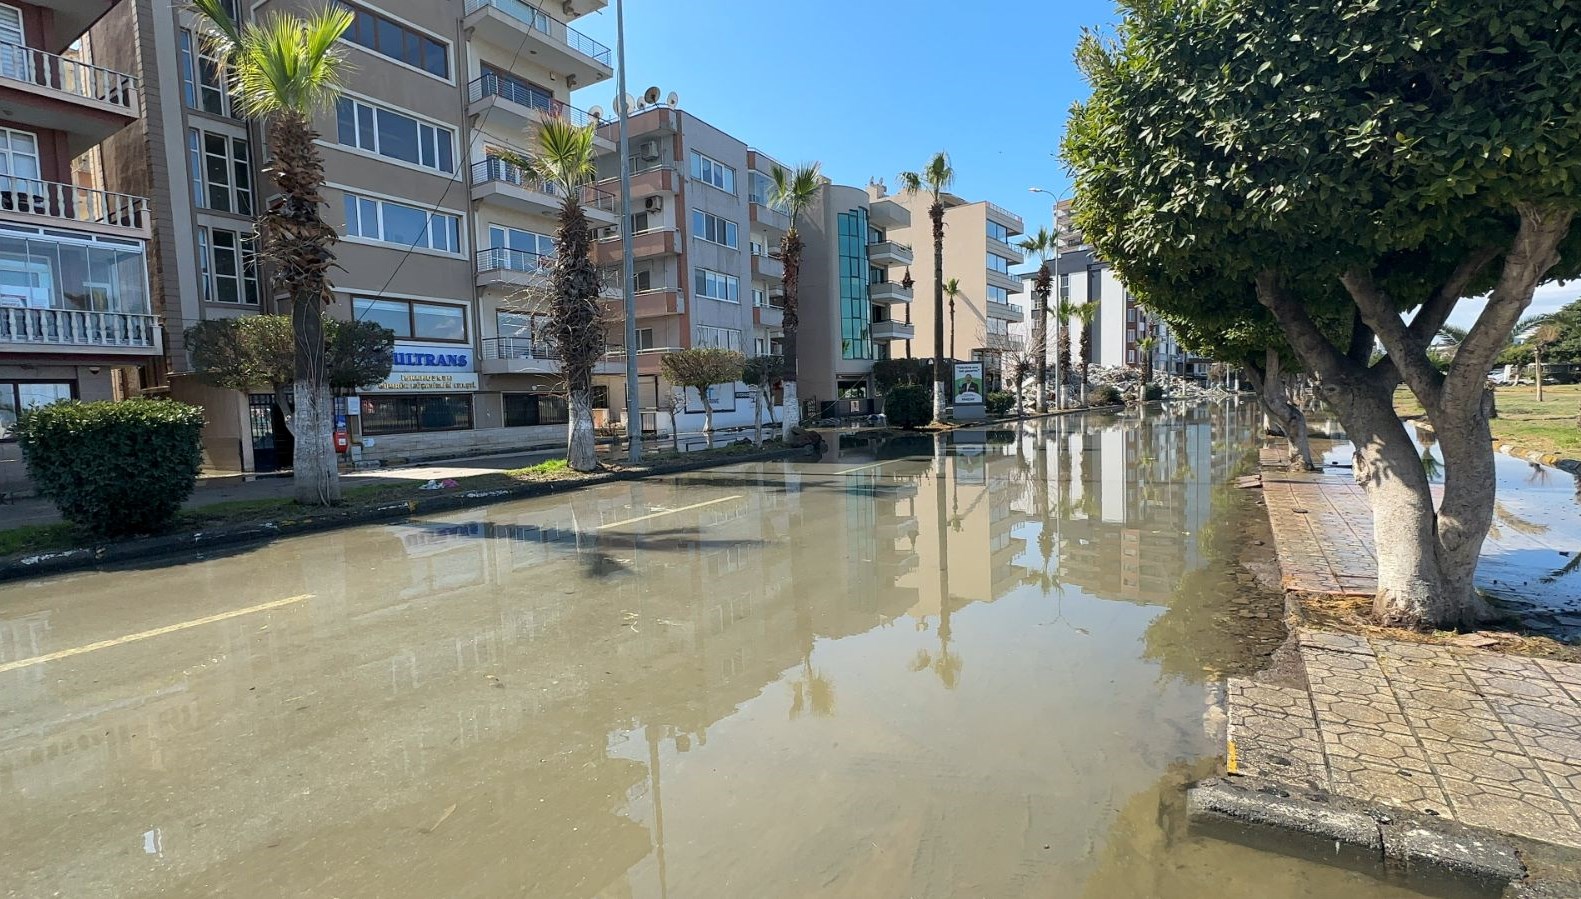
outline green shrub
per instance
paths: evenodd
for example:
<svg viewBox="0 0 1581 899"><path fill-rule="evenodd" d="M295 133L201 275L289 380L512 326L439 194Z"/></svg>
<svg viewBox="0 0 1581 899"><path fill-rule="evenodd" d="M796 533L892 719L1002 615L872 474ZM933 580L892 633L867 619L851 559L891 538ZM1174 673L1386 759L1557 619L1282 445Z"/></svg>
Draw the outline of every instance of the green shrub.
<svg viewBox="0 0 1581 899"><path fill-rule="evenodd" d="M988 415L997 417L1007 414L1014 405L1015 399L1013 394L1003 391L989 392L985 398L986 411Z"/></svg>
<svg viewBox="0 0 1581 899"><path fill-rule="evenodd" d="M28 471L40 493L52 500L67 521L94 535L117 536L155 531L169 522L192 492L201 464L201 435L204 422L202 408L170 401L136 399L119 402L60 402L30 410L19 416L16 431Z"/></svg>
<svg viewBox="0 0 1581 899"><path fill-rule="evenodd" d="M1123 397L1118 388L1112 385L1100 385L1090 390L1088 394L1088 406L1102 406L1117 405L1123 403Z"/></svg>
<svg viewBox="0 0 1581 899"><path fill-rule="evenodd" d="M888 423L892 426L908 429L913 429L927 422L931 416L931 402L930 393L925 387L909 385L892 387L885 397L884 410Z"/></svg>
<svg viewBox="0 0 1581 899"><path fill-rule="evenodd" d="M1158 384L1147 384L1143 390L1143 401L1155 401L1163 399L1164 395L1164 388Z"/></svg>

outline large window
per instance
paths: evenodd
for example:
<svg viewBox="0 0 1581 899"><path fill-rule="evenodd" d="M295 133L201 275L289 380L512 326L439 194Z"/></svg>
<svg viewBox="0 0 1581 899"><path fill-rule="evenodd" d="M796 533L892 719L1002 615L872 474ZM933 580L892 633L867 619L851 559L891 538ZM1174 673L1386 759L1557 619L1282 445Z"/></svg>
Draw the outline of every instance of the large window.
<svg viewBox="0 0 1581 899"><path fill-rule="evenodd" d="M146 262L141 242L110 239L74 241L60 237L31 236L0 231L0 307L46 308L148 314L150 310Z"/></svg>
<svg viewBox="0 0 1581 899"><path fill-rule="evenodd" d="M224 77L224 68L215 57L203 50L202 43L190 30L182 29L179 38L179 64L184 104L188 107L221 116L233 116L232 102Z"/></svg>
<svg viewBox="0 0 1581 899"><path fill-rule="evenodd" d="M552 91L485 63L481 67L484 94L496 95L519 104L557 114L562 111L565 105L556 99Z"/></svg>
<svg viewBox="0 0 1581 899"><path fill-rule="evenodd" d="M336 102L339 144L358 148L389 158L445 173L454 172L454 135L450 129L425 122L408 115L348 97L342 97Z"/></svg>
<svg viewBox="0 0 1581 899"><path fill-rule="evenodd" d="M517 394L507 393L502 396L504 411L504 426L509 427L548 425L562 425L568 423L568 409L566 399L562 396L551 394Z"/></svg>
<svg viewBox="0 0 1581 899"><path fill-rule="evenodd" d="M838 214L839 289L841 333L841 352L844 359L865 360L874 358L874 343L871 337L871 304L869 300L868 281L871 275L866 248L869 230L866 210L859 207L851 212Z"/></svg>
<svg viewBox="0 0 1581 899"><path fill-rule="evenodd" d="M698 347L726 349L740 352L742 347L740 330L701 325L697 328L697 339L696 343Z"/></svg>
<svg viewBox="0 0 1581 899"><path fill-rule="evenodd" d="M691 177L728 193L735 194L735 172L733 168L696 151L691 152Z"/></svg>
<svg viewBox="0 0 1581 899"><path fill-rule="evenodd" d="M360 321L372 321L391 329L397 338L449 342L467 342L467 307L456 305L387 298L355 297L353 301L354 317Z"/></svg>
<svg viewBox="0 0 1581 899"><path fill-rule="evenodd" d="M192 169L194 199L199 207L249 216L253 214L253 195L249 145L246 140L190 128L188 138L189 161Z"/></svg>
<svg viewBox="0 0 1581 899"><path fill-rule="evenodd" d="M347 235L413 248L426 248L451 253L460 253L459 216L422 209L391 201L369 198L347 192L344 197Z"/></svg>
<svg viewBox="0 0 1581 899"><path fill-rule="evenodd" d="M339 3L355 14L353 25L344 33L344 39L391 59L448 80L450 76L448 47L442 42L379 14L345 2Z"/></svg>
<svg viewBox="0 0 1581 899"><path fill-rule="evenodd" d="M731 248L738 248L738 228L736 223L698 209L693 209L693 234L697 238Z"/></svg>
<svg viewBox="0 0 1581 899"><path fill-rule="evenodd" d="M361 399L361 416L362 432L369 436L434 431L464 430L472 428L472 398L471 394L392 395L364 394Z"/></svg>
<svg viewBox="0 0 1581 899"><path fill-rule="evenodd" d="M990 219L987 222L987 236L991 238L1007 244L1010 242L1010 236L1009 229L1004 225Z"/></svg>
<svg viewBox="0 0 1581 899"><path fill-rule="evenodd" d="M548 235L521 229L498 225L489 225L490 247L508 249L552 259L555 253L555 245L554 238Z"/></svg>
<svg viewBox="0 0 1581 899"><path fill-rule="evenodd" d="M1009 260L991 252L987 254L987 268L992 271L1008 275L1012 262Z"/></svg>
<svg viewBox="0 0 1581 899"><path fill-rule="evenodd" d="M18 415L23 411L62 400L72 399L75 391L75 382L0 382L0 440L15 439L14 430Z"/></svg>
<svg viewBox="0 0 1581 899"><path fill-rule="evenodd" d="M730 302L739 302L739 278L697 266L694 270L694 289L697 296Z"/></svg>
<svg viewBox="0 0 1581 899"><path fill-rule="evenodd" d="M200 273L203 283L204 299L209 302L255 305L259 303L260 291L255 256L248 236L236 231L216 228L198 227Z"/></svg>
<svg viewBox="0 0 1581 899"><path fill-rule="evenodd" d="M987 299L991 302L1009 304L1009 293L1007 289L993 285L987 285Z"/></svg>
<svg viewBox="0 0 1581 899"><path fill-rule="evenodd" d="M1058 277L1058 298L1061 300L1070 300L1070 273L1061 273Z"/></svg>

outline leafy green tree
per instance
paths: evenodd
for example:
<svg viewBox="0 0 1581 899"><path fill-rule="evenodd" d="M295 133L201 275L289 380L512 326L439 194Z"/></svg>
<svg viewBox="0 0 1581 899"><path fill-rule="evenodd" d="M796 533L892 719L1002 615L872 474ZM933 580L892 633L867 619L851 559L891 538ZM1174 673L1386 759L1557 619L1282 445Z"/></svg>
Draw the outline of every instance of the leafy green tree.
<svg viewBox="0 0 1581 899"><path fill-rule="evenodd" d="M661 369L666 379L679 387L696 389L704 409L705 421L704 431L711 443L714 429L712 402L709 393L711 387L718 384L732 384L741 379L746 361L740 352L718 348L692 348L665 354L660 359Z"/></svg>
<svg viewBox="0 0 1581 899"><path fill-rule="evenodd" d="M1495 478L1483 396L1486 373L1540 283L1581 270L1581 236L1571 226L1581 189L1581 45L1567 0L1508 5L1474 0L1296 0L1125 0L1124 19L1111 41L1089 34L1077 51L1093 95L1073 109L1062 152L1076 174L1076 222L1150 309L1188 317L1229 312L1204 309L1190 282L1203 276L1234 280L1273 318L1357 446L1356 475L1373 504L1379 568L1375 614L1389 625L1471 626L1487 612L1472 580L1492 516ZM1422 404L1439 437L1446 470L1438 508L1418 456L1392 405L1394 388L1403 382ZM1430 344L1463 296L1489 296L1445 374L1429 358ZM1320 325L1325 317L1343 324L1337 336Z"/></svg>
<svg viewBox="0 0 1581 899"><path fill-rule="evenodd" d="M1052 275L1048 263L1058 253L1058 235L1043 226L1036 234L1028 236L1019 242L1020 249L1038 256L1039 266L1033 287L1032 344L1031 350L1036 368L1035 402L1037 413L1047 413L1047 380L1048 376L1047 341L1047 320L1049 313L1049 301L1052 290ZM1056 319L1056 331L1061 327Z"/></svg>
<svg viewBox="0 0 1581 899"><path fill-rule="evenodd" d="M926 167L920 171L905 171L900 173L898 180L903 191L909 196L925 191L930 197L929 216L931 221L934 252L934 366L933 420L940 424L944 423L949 371L943 363L945 357L944 328L944 300L945 294L943 269L944 225L944 213L943 196L953 184L955 173L947 153L942 150L933 156Z"/></svg>
<svg viewBox="0 0 1581 899"><path fill-rule="evenodd" d="M293 383L296 439L293 468L294 491L298 502L327 505L339 501L341 492L333 440L333 406L328 389L323 308L333 299L328 278L338 234L322 217L324 166L312 120L315 113L332 106L340 94L345 52L337 41L355 19L347 7L329 5L305 18L273 12L245 26L232 19L223 0L193 0L193 6L206 22L205 44L222 65L232 98L243 116L265 125L271 157L263 169L271 175L278 192L262 209L256 221L261 257L272 264L272 285L290 298L294 338Z"/></svg>
<svg viewBox="0 0 1581 899"><path fill-rule="evenodd" d="M790 440L792 429L799 427L801 410L798 388L799 344L799 309L801 264L805 246L799 231L800 217L817 198L824 182L819 163L801 164L790 172L776 165L772 171L772 204L788 214L790 224L781 240L781 260L784 268L783 285L783 362L782 439Z"/></svg>

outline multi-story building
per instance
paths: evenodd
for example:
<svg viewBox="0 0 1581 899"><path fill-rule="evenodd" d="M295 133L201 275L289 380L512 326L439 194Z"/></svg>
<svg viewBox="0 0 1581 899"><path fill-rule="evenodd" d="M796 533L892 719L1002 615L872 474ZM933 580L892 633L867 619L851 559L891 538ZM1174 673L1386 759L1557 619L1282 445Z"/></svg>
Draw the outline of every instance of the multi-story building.
<svg viewBox="0 0 1581 899"><path fill-rule="evenodd" d="M953 359L983 361L987 386L997 390L1001 385L1001 356L1011 345L1009 324L1024 319L1024 311L1009 299L1022 291L1022 280L1010 270L1024 261L1024 252L1012 241L1025 230L1021 216L988 201L969 202L950 193L943 196L945 233L944 248L944 279L957 279L960 287L953 318L944 321L945 355ZM894 357L931 358L934 354L934 302L932 280L932 223L928 213L932 196L921 192L895 197L911 212L910 224L887 231L884 238L916 247L919 289L911 308L916 337L892 342L891 353ZM893 277L898 264L888 265Z"/></svg>
<svg viewBox="0 0 1581 899"><path fill-rule="evenodd" d="M677 391L661 377L659 361L665 351L695 347L716 347L738 351L748 356L778 354L783 333L783 267L778 247L790 223L787 215L772 205L771 173L779 163L740 140L674 105L657 105L634 113L627 122L631 175L633 249L640 407L644 410L644 429L700 430L704 408L695 390ZM624 351L624 318L618 293L622 251L619 228L610 225L595 246L594 259L610 273L607 282L616 286L607 306L613 360L620 360ZM752 392L739 385L716 385L711 391L716 428L750 424L755 417ZM599 378L614 409L624 408L624 363ZM599 157L600 189L618 191L619 157L612 154ZM617 125L604 126L603 135L614 138Z"/></svg>
<svg viewBox="0 0 1581 899"><path fill-rule="evenodd" d="M798 344L799 393L804 402L817 402L819 414L864 414L873 411L870 401L877 391L871 377L874 361L888 359L894 341L912 340L916 332L910 321L913 286L903 268L913 262L912 248L887 238L888 231L909 226L911 211L875 184L865 189L826 183L806 213L800 230L805 246L799 291L801 319ZM827 409L831 403L841 403L838 409Z"/></svg>
<svg viewBox="0 0 1581 899"><path fill-rule="evenodd" d="M107 400L135 392L152 373L165 336L150 299L147 256L152 220L145 195L104 190L98 158L99 145L144 118L144 90L134 69L120 62L113 42L82 41L87 30L115 4L89 1L69 3L12 3L0 5L0 496L21 482L20 455L11 433L19 411L62 399Z"/></svg>

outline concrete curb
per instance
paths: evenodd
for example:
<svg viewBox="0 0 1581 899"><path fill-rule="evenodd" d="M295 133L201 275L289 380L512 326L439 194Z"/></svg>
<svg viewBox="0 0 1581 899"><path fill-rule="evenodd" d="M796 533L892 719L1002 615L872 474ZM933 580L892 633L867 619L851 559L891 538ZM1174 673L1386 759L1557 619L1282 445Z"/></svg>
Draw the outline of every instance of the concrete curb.
<svg viewBox="0 0 1581 899"><path fill-rule="evenodd" d="M1498 452L1536 464L1541 464L1556 468L1571 474L1581 474L1581 460L1566 458L1553 453L1542 453L1522 449L1512 444L1504 443L1495 438L1494 447Z"/></svg>
<svg viewBox="0 0 1581 899"><path fill-rule="evenodd" d="M254 542L424 514L433 514L509 501L544 496L618 482L636 480L738 464L810 456L809 448L797 447L691 462L676 462L638 470L613 471L574 481L543 481L484 491L470 491L420 497L366 508L309 512L297 517L216 527L212 529L132 539L61 551L18 554L0 559L0 583L125 562L146 560L205 549Z"/></svg>
<svg viewBox="0 0 1581 899"><path fill-rule="evenodd" d="M1524 879L1527 870L1513 841L1446 820L1406 818L1409 813L1367 806L1324 794L1314 794L1312 789L1249 778L1203 780L1188 789L1187 801L1188 817L1193 824L1278 832L1313 851L1362 863L1370 861L1387 868L1430 877L1468 878L1496 887Z"/></svg>

